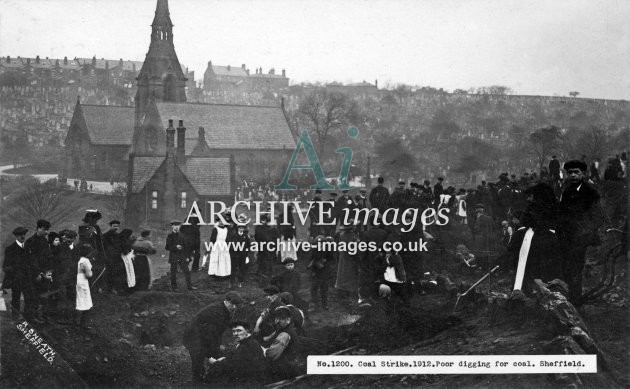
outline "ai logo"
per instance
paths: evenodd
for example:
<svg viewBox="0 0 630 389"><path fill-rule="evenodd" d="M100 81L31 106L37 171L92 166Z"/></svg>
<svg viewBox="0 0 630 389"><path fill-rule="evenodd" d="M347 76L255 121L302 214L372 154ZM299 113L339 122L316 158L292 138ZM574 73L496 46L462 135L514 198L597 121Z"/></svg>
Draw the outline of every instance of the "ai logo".
<svg viewBox="0 0 630 389"><path fill-rule="evenodd" d="M296 189L298 188L294 185L288 183L292 170L311 170L315 177L317 184L311 186L310 189L332 190L335 187L327 182L311 139L306 129L303 129L300 135L288 167L281 183L275 186L275 190L286 190ZM350 189L348 182L348 176L351 164L353 152L351 148L347 147L342 147L334 151L343 155L343 160L339 175L338 186L339 189ZM296 160L300 151L303 148L310 164L305 165L300 165L296 164ZM358 138L359 130L355 127L349 127L346 134L352 139Z"/></svg>

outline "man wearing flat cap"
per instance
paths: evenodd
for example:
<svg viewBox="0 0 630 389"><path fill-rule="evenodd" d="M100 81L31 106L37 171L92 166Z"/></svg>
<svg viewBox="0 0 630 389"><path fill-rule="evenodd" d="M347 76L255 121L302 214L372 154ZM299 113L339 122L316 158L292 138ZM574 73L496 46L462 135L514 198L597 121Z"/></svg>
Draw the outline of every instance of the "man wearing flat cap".
<svg viewBox="0 0 630 389"><path fill-rule="evenodd" d="M403 180L398 183L398 186L391 195L389 199L389 208L396 208L402 211L406 207L407 193L405 189L406 184Z"/></svg>
<svg viewBox="0 0 630 389"><path fill-rule="evenodd" d="M11 306L13 309L13 317L17 318L20 311L20 306L21 296L23 293L25 302L24 313L25 320L33 320L37 305L34 288L35 277L38 275L38 269L30 259L25 248L26 234L29 231L23 227L17 227L12 232L15 238L14 242L5 248L4 257L3 269L5 276L3 284L3 289L12 289L12 295Z"/></svg>
<svg viewBox="0 0 630 389"><path fill-rule="evenodd" d="M115 276L119 269L115 269L120 261L122 250L121 240L119 236L120 224L122 223L118 220L111 220L109 223L110 229L103 234L103 243L105 255L105 262L107 269L105 276L105 281L106 279L108 289L114 290Z"/></svg>
<svg viewBox="0 0 630 389"><path fill-rule="evenodd" d="M24 246L30 261L37 269L33 285L36 295L42 295L46 291L47 285L52 279L52 275L54 264L54 260L48 239L48 236L51 225L48 221L41 219L36 222L36 232L29 238L25 242ZM37 312L38 319L43 319L43 314L42 309L45 304L45 298L41 297L37 297L39 306Z"/></svg>
<svg viewBox="0 0 630 389"><path fill-rule="evenodd" d="M177 280L177 268L179 267L184 274L188 290L196 290L192 285L190 273L188 266L188 260L186 247L187 241L186 237L180 232L181 221L177 220L170 221L172 232L168 234L165 248L169 253L169 258L171 278L171 286L173 291L178 291Z"/></svg>
<svg viewBox="0 0 630 389"><path fill-rule="evenodd" d="M225 299L221 302L209 305L197 313L186 327L183 337L183 343L189 352L191 359L191 366L194 381L199 382L203 380L204 376L204 359L208 357L216 358L220 358L220 347L223 333L230 327L230 323L235 311L243 302L241 295L234 291L226 292Z"/></svg>
<svg viewBox="0 0 630 389"><path fill-rule="evenodd" d="M582 294L582 272L585 262L585 256L588 245L600 245L597 229L601 222L600 218L595 209L600 196L597 191L586 182L585 174L587 167L585 163L579 160L573 160L565 163L564 168L567 174L568 185L561 195L559 207L559 227L558 236L562 243L564 255L563 268L564 277L569 287L569 300L574 304L580 304L580 298Z"/></svg>

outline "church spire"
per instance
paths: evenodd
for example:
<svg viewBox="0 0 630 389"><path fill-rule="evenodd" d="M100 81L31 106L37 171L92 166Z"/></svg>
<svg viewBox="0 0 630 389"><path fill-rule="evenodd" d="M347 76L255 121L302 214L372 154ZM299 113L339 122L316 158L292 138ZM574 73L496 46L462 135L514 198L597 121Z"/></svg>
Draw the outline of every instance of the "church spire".
<svg viewBox="0 0 630 389"><path fill-rule="evenodd" d="M173 41L172 30L173 24L170 18L170 13L168 7L168 0L158 0L157 3L154 19L152 23L152 30L151 41L153 42L159 40L166 40L171 42Z"/></svg>

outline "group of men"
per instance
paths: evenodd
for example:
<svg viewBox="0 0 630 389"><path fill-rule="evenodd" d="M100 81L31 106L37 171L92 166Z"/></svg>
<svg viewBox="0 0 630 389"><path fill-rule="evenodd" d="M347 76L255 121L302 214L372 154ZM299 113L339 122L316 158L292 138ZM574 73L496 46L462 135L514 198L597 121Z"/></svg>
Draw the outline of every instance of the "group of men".
<svg viewBox="0 0 630 389"><path fill-rule="evenodd" d="M303 344L302 328L304 317L300 310L291 304L291 294L287 292L281 293L278 288L273 286L264 289L269 299L269 307L264 310L253 328L249 322L242 320L235 320L235 312L245 304L240 294L234 291L227 292L223 301L207 306L197 313L185 329L183 343L190 353L193 379L198 382L206 381L215 384L227 384L260 387L270 378L288 378L305 372L305 356ZM221 347L223 334L230 327L236 344L227 352Z"/></svg>
<svg viewBox="0 0 630 389"><path fill-rule="evenodd" d="M28 228L21 226L17 227L11 232L16 240L5 248L3 265L4 279L2 285L3 290L12 289L11 303L12 313L15 318L19 317L21 310L21 301L23 296L24 304L23 315L25 319L39 324L52 321L65 322L74 322L75 294L75 288L77 277L77 268L79 260L79 245L87 246L89 242L77 241L78 234L74 231L65 229L57 233L50 231L51 223L45 220L41 219L36 222L34 233L27 239ZM84 326L87 324L83 321L76 323Z"/></svg>

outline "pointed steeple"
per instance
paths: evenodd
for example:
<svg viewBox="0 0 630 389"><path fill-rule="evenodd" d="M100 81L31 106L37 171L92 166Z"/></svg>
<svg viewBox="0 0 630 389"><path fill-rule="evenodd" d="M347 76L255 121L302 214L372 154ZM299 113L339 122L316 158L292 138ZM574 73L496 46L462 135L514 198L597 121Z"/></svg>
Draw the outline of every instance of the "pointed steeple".
<svg viewBox="0 0 630 389"><path fill-rule="evenodd" d="M167 0L157 0L155 15L151 26L152 30L149 48L144 62L137 77L137 91L135 99L136 113L136 131L143 132L140 128L144 118L149 112L150 106L160 102L186 102L185 86L187 80L177 57L173 41L172 24Z"/></svg>
<svg viewBox="0 0 630 389"><path fill-rule="evenodd" d="M168 0L158 0L157 3L154 19L152 23L152 33L151 38L152 42L155 40L166 40L172 42L173 38L172 34L172 30L173 24L170 18L170 13L168 7Z"/></svg>

